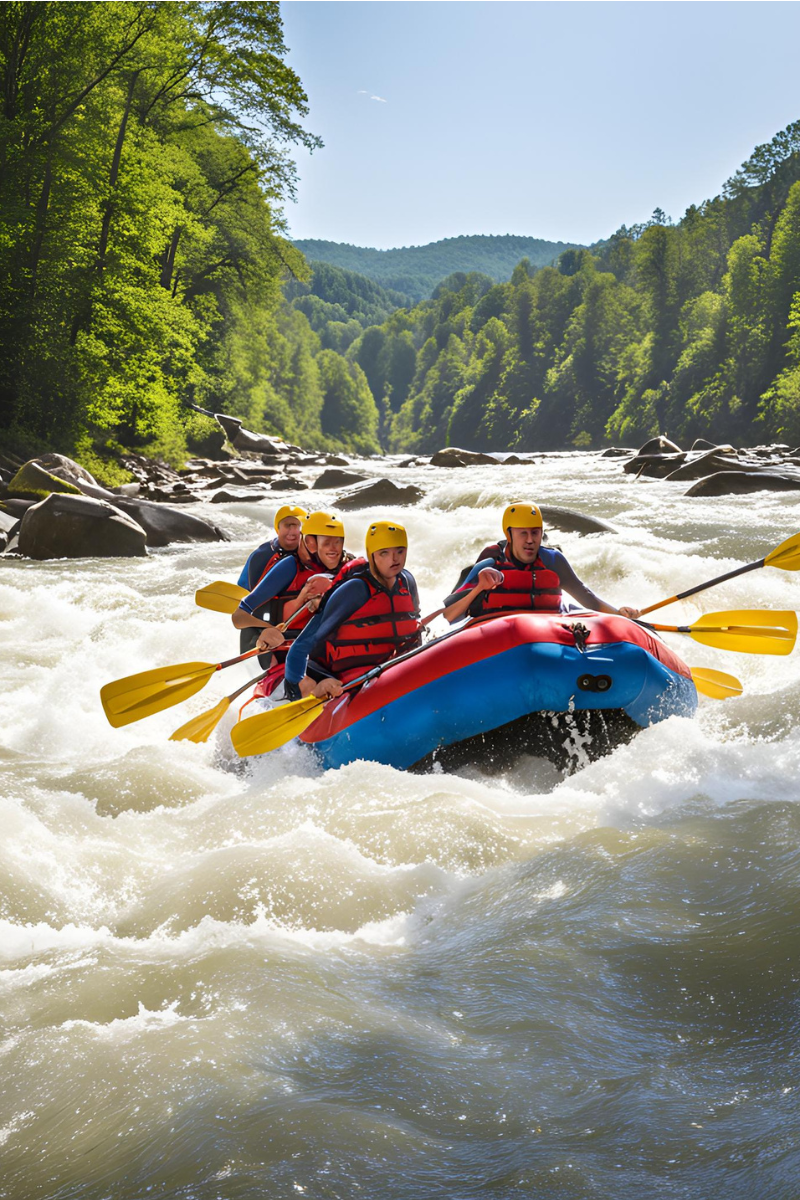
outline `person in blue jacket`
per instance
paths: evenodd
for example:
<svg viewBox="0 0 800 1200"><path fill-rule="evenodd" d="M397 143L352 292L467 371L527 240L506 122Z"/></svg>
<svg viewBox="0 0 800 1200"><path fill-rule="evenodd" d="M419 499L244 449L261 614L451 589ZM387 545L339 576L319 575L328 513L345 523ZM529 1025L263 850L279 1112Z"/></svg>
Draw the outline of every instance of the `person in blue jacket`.
<svg viewBox="0 0 800 1200"><path fill-rule="evenodd" d="M280 558L290 554L296 554L300 543L302 523L307 517L306 511L299 506L283 505L277 510L274 520L275 537L268 539L260 545L249 555L237 581L238 585L251 593L263 577Z"/></svg>

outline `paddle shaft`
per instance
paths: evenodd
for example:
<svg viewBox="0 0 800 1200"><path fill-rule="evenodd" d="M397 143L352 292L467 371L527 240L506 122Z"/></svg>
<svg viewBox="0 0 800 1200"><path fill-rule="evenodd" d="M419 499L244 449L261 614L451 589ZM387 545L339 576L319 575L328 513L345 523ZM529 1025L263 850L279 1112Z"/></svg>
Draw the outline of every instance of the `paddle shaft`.
<svg viewBox="0 0 800 1200"><path fill-rule="evenodd" d="M693 595L724 582L765 566L766 558L734 570L647 607L641 610L640 615L643 616L665 606Z"/></svg>
<svg viewBox="0 0 800 1200"><path fill-rule="evenodd" d="M760 636L790 640L793 635L786 629L780 626L771 627L735 624L710 626L701 624L688 626L679 626L654 624L638 621L636 623L655 631L692 634L719 633L726 633L739 634L747 636Z"/></svg>

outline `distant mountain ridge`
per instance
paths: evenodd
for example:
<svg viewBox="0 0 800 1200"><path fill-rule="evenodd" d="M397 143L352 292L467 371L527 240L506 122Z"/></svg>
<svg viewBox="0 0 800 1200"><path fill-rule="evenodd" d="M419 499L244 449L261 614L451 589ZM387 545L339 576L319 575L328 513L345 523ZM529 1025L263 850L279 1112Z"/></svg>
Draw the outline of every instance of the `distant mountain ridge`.
<svg viewBox="0 0 800 1200"><path fill-rule="evenodd" d="M446 277L456 272L481 272L499 283L509 280L516 265L526 257L535 268L549 265L564 251L579 247L576 243L555 242L538 238L514 235L463 235L423 245L382 250L317 239L298 239L293 243L310 261L327 263L363 275L384 287L403 294L414 302L429 298L434 288Z"/></svg>

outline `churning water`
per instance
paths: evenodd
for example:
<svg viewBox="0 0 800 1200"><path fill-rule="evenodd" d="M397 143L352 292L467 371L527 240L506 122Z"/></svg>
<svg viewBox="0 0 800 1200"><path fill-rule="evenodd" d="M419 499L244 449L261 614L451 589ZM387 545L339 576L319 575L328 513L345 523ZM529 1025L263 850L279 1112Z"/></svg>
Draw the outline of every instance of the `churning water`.
<svg viewBox="0 0 800 1200"><path fill-rule="evenodd" d="M383 1200L510 1198L795 1198L800 1192L800 751L798 659L729 655L674 636L670 642L692 666L714 666L740 676L745 695L724 703L702 699L697 719L671 719L567 778L532 756L504 775L411 775L364 762L324 774L299 744L242 767L232 757L225 724L205 747L167 741L171 730L247 679L245 667L233 668L185 705L115 732L107 724L97 697L102 683L152 665L229 657L237 643L228 619L193 607L194 590L217 577L232 579L273 514L268 504L209 509L235 534L230 544L173 547L138 561L3 562L0 570L2 835L0 854L0 1197L97 1200L379 1197ZM685 485L625 477L617 461L576 454L545 457L528 466L405 470L394 477L426 488L420 507L404 511L425 612L437 607L464 562L494 536L505 501L525 496L603 516L617 535L553 534L584 579L610 601L642 605L760 557L800 527L800 501L771 493L715 500L683 499ZM670 623L728 607L800 608L800 577L765 568L658 615ZM357 549L372 510L347 519Z"/></svg>

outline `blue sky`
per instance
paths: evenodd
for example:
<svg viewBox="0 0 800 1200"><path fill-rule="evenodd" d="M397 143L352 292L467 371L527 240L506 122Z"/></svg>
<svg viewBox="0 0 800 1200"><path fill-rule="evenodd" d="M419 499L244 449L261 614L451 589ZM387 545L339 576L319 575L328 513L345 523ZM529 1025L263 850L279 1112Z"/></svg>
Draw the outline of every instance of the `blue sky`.
<svg viewBox="0 0 800 1200"><path fill-rule="evenodd" d="M420 244L460 234L520 234L588 243L649 216L657 205L677 220L689 204L713 196L754 147L800 117L800 3L702 2L473 2L428 0L387 2L310 2L286 0L281 6L290 63L302 78L311 103L307 127L324 138L324 150L298 153L298 201L285 207L291 236L320 238L382 248Z"/></svg>

